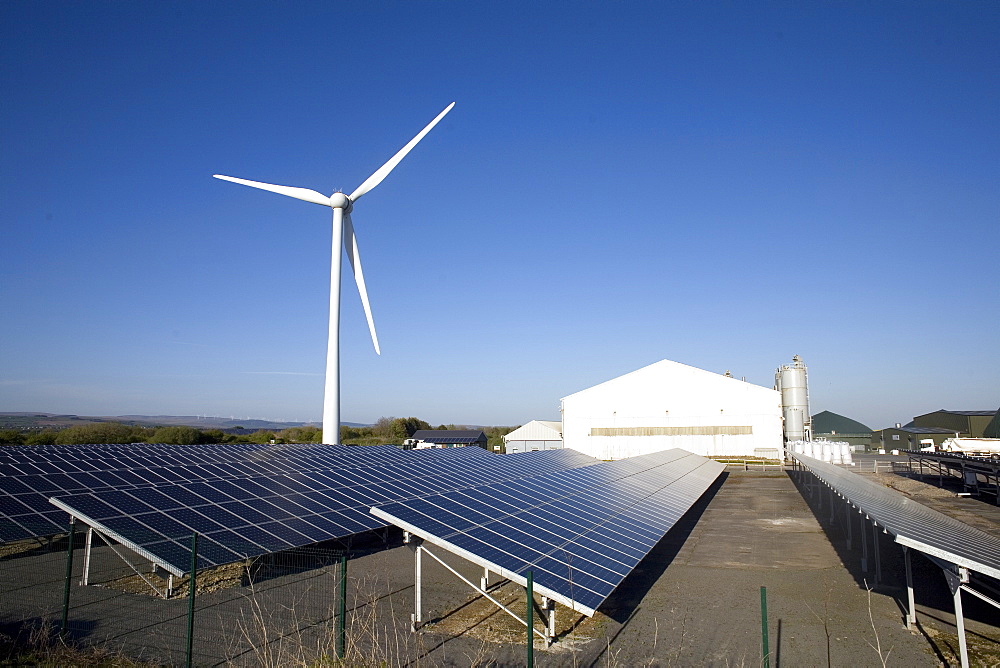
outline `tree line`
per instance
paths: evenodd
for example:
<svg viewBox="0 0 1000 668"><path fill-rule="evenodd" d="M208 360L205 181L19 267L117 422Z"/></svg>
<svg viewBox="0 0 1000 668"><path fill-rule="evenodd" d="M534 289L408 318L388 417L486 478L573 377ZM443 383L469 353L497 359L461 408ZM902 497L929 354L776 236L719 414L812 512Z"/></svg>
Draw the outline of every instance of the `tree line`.
<svg viewBox="0 0 1000 668"><path fill-rule="evenodd" d="M14 429L0 430L0 445L50 445L160 443L186 445L225 443L322 443L322 429L312 424L278 431L261 430L245 434L228 433L218 429L203 429L187 426L175 426L147 427L116 422L95 422L58 429L25 432ZM341 426L339 442L350 445L401 444L418 430L464 428L452 424L433 427L425 421L414 417L400 418L383 416L374 425L361 427ZM484 427L490 449L503 444L502 437L517 427Z"/></svg>

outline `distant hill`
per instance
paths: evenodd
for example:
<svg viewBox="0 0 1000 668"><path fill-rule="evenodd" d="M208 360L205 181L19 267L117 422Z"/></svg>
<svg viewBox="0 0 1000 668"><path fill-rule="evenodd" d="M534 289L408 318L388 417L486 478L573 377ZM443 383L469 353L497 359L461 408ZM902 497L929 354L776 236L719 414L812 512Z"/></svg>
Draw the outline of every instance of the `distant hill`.
<svg viewBox="0 0 1000 668"><path fill-rule="evenodd" d="M189 426L207 429L230 429L241 427L251 430L265 429L274 431L311 424L319 426L319 422L282 422L254 419L239 419L207 416L133 415L103 416L90 416L36 412L0 412L0 429L60 429L80 424L100 422L120 422L126 424L141 426ZM343 422L343 426L364 427L369 425L361 423Z"/></svg>

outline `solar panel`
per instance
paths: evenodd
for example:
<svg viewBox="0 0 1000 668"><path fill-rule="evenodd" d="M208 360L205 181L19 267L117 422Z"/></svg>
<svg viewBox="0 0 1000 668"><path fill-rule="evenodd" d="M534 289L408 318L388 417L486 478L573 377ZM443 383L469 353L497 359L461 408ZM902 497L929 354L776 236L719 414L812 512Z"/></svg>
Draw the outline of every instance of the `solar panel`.
<svg viewBox="0 0 1000 668"><path fill-rule="evenodd" d="M193 530L200 533L199 568L219 565L266 553L297 547L387 526L368 512L369 506L504 480L512 480L593 463L593 459L577 452L551 451L487 457L423 457L417 454L372 465L292 472L216 481L58 496L51 503L119 541L179 576L187 571L190 560L188 541Z"/></svg>
<svg viewBox="0 0 1000 668"><path fill-rule="evenodd" d="M36 463L29 462L27 454L15 464L18 471L43 470L37 467L43 465L45 472L0 475L0 543L28 538L53 535L65 530L66 515L48 502L48 497L109 490L218 480L239 477L264 476L274 473L309 471L378 464L410 458L414 456L393 446L371 446L357 447L317 445L297 446L274 446L247 448L241 443L230 449L228 444L219 446L156 446L152 449L138 448L138 453L130 450L130 446L98 446L90 451L84 446L72 446L76 459L57 458L50 452L45 459L35 452ZM137 454L158 451L157 460L169 462L170 466L150 465ZM204 463L189 463L188 459Z"/></svg>
<svg viewBox="0 0 1000 668"><path fill-rule="evenodd" d="M658 453L575 468L526 479L466 489L371 508L371 514L523 585L532 570L535 590L590 616L723 471L724 465L676 448Z"/></svg>
<svg viewBox="0 0 1000 668"><path fill-rule="evenodd" d="M799 454L788 453L795 459L854 506L895 537L897 543L994 578L1000 578L1000 540L984 532L912 500L895 491L838 466Z"/></svg>

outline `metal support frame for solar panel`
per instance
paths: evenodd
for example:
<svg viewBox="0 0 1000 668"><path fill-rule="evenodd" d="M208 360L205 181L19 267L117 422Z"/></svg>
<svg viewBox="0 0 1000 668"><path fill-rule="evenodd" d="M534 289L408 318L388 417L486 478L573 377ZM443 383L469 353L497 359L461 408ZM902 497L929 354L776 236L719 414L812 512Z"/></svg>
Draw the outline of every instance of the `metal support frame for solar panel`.
<svg viewBox="0 0 1000 668"><path fill-rule="evenodd" d="M527 570L533 571L534 589L544 597L591 617L623 580L709 488L724 470L723 464L677 449L616 461L604 462L505 484L494 484L371 508L372 513L422 540L468 560L521 586L527 586ZM485 595L485 588L467 582L475 590ZM562 543L550 542L551 537L561 537ZM566 576L553 569L565 568ZM595 559L601 557L606 565L598 564Z"/></svg>
<svg viewBox="0 0 1000 668"><path fill-rule="evenodd" d="M945 475L958 478L965 492L980 496L984 493L993 495L1000 506L1000 460L957 453L929 452L902 450L908 457L908 471L912 473L915 460L919 467L919 474L924 475L923 470L925 465L938 474L940 487ZM980 483L980 477L985 479Z"/></svg>
<svg viewBox="0 0 1000 668"><path fill-rule="evenodd" d="M965 591L999 608L1000 603L969 586L969 572L975 572L1000 581L1000 540L992 536L910 499L895 491L838 466L799 454L790 453L796 466L807 470L828 488L872 523L874 530L879 527L905 549L911 548L924 554L941 568L952 592L963 668L969 666L960 593ZM908 626L917 620L912 593L913 583L909 567L909 552L903 552L907 564ZM867 571L867 565L863 559L862 568Z"/></svg>

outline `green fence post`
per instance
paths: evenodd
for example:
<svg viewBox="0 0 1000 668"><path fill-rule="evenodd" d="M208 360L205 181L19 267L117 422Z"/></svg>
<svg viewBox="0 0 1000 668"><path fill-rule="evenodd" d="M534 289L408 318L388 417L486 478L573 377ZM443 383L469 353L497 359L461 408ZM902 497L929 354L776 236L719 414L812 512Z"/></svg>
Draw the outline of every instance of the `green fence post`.
<svg viewBox="0 0 1000 668"><path fill-rule="evenodd" d="M762 645L762 664L763 668L769 668L770 663L769 648L769 638L768 625L767 608L766 587L760 587L761 611L761 623Z"/></svg>
<svg viewBox="0 0 1000 668"><path fill-rule="evenodd" d="M347 555L342 555L340 563L340 573L337 628L336 651L338 660L344 658L346 639L346 611L347 581Z"/></svg>
<svg viewBox="0 0 1000 668"><path fill-rule="evenodd" d="M70 593L72 574L72 567L75 533L75 518L71 517L69 528L67 557L62 617L59 635L64 637L67 631Z"/></svg>
<svg viewBox="0 0 1000 668"><path fill-rule="evenodd" d="M187 641L186 664L187 668L191 668L193 655L193 638L195 609L197 554L198 535L195 531L192 535L189 586L189 601L188 620Z"/></svg>
<svg viewBox="0 0 1000 668"><path fill-rule="evenodd" d="M530 569L527 573L526 595L527 601L527 611L526 615L527 629L527 659L526 664L528 668L533 668L534 664L533 659L533 634L534 630L533 623L533 573Z"/></svg>

